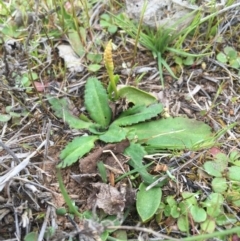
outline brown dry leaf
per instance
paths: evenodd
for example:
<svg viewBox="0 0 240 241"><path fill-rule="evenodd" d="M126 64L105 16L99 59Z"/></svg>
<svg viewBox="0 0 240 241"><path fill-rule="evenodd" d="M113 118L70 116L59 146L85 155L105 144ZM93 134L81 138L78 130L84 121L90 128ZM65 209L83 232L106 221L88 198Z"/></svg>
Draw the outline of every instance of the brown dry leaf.
<svg viewBox="0 0 240 241"><path fill-rule="evenodd" d="M125 186L121 186L119 191L116 187L115 187L102 183L92 183L93 188L96 190L96 193L88 198L88 205L92 207L97 207L103 209L104 212L110 215L121 215L125 207L126 203L126 201L128 205L130 202L126 200L128 199L134 200L135 198L135 194L136 194L135 190L130 189L126 189L126 187Z"/></svg>
<svg viewBox="0 0 240 241"><path fill-rule="evenodd" d="M97 173L97 163L99 160L104 150L110 150L115 154L120 154L124 152L125 148L129 146L130 145L129 140L124 140L120 142L115 144L109 144L102 148L100 146L87 156L79 161L80 162L79 166L81 173ZM116 161L114 160L112 161L110 161L110 166L113 162L116 163ZM102 158L104 162L108 158ZM105 164L109 164L109 162ZM111 158L113 158L112 155Z"/></svg>
<svg viewBox="0 0 240 241"><path fill-rule="evenodd" d="M96 196L95 205L99 208L103 209L104 212L111 215L115 214L119 214L123 212L125 205L125 195L121 193L117 190L117 188L111 186L103 183L95 183L91 185L98 190L98 194Z"/></svg>
<svg viewBox="0 0 240 241"><path fill-rule="evenodd" d="M162 172L166 172L168 170L168 166L164 164L158 164L154 167L153 171L156 173Z"/></svg>
<svg viewBox="0 0 240 241"><path fill-rule="evenodd" d="M80 162L79 166L81 173L97 173L97 162L102 153L103 149L100 147L94 150L94 151L84 158L79 161Z"/></svg>

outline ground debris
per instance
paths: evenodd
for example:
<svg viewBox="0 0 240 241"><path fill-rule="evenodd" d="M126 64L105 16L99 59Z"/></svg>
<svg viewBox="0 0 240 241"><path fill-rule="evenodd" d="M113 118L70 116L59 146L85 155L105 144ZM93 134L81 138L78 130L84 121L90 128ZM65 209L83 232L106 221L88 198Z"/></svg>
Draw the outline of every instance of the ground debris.
<svg viewBox="0 0 240 241"><path fill-rule="evenodd" d="M119 188L113 187L107 184L101 183L93 183L91 184L94 189L94 193L88 198L88 205L92 208L97 207L103 209L104 212L111 215L115 214L120 215L122 214L127 202L129 203L130 200L135 200L135 197L136 191L132 189L128 189L125 185L121 185Z"/></svg>

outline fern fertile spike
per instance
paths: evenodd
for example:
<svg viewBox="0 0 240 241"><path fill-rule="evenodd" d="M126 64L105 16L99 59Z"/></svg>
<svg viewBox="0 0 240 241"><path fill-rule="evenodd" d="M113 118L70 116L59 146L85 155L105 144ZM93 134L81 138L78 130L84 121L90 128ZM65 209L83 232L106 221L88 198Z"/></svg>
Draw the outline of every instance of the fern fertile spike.
<svg viewBox="0 0 240 241"><path fill-rule="evenodd" d="M106 68L113 71L114 67L112 55L112 40L111 40L107 43L104 53L104 60Z"/></svg>

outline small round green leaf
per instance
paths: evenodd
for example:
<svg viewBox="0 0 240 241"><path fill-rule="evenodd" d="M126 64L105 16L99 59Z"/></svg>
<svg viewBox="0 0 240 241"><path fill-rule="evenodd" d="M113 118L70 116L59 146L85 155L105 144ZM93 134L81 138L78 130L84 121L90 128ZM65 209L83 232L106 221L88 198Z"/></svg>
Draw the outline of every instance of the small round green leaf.
<svg viewBox="0 0 240 241"><path fill-rule="evenodd" d="M200 225L202 230L203 231L207 233L211 233L214 232L216 225L214 220L208 219L204 222L200 224L202 225Z"/></svg>
<svg viewBox="0 0 240 241"><path fill-rule="evenodd" d="M223 204L224 200L224 197L219 193L211 193L203 203L204 207L207 207L207 214L212 217L216 217L217 216L222 212L221 208Z"/></svg>
<svg viewBox="0 0 240 241"><path fill-rule="evenodd" d="M228 46L224 48L224 52L227 56L228 58L233 59L237 58L237 51L233 48L229 46Z"/></svg>
<svg viewBox="0 0 240 241"><path fill-rule="evenodd" d="M88 53L87 55L87 59L94 63L100 63L102 60L102 54Z"/></svg>
<svg viewBox="0 0 240 241"><path fill-rule="evenodd" d="M11 118L11 116L7 114L0 114L0 122L8 122Z"/></svg>
<svg viewBox="0 0 240 241"><path fill-rule="evenodd" d="M215 161L208 161L206 162L205 162L203 166L205 171L210 175L216 177L222 177L222 171L223 171L220 167Z"/></svg>
<svg viewBox="0 0 240 241"><path fill-rule="evenodd" d="M177 204L177 203L173 196L167 196L166 198L166 202L171 206L173 206Z"/></svg>
<svg viewBox="0 0 240 241"><path fill-rule="evenodd" d="M32 232L28 233L24 238L24 241L37 241L38 237L38 233L34 232Z"/></svg>
<svg viewBox="0 0 240 241"><path fill-rule="evenodd" d="M190 212L194 221L199 223L205 221L207 217L207 215L204 209L197 206L192 206L190 210Z"/></svg>
<svg viewBox="0 0 240 241"><path fill-rule="evenodd" d="M224 198L221 194L217 193L211 193L207 198L204 203L205 203L206 206L218 206L223 204Z"/></svg>
<svg viewBox="0 0 240 241"><path fill-rule="evenodd" d="M188 203L189 202L183 201L181 202L180 202L179 206L181 214L183 215L187 215L191 206L193 205Z"/></svg>
<svg viewBox="0 0 240 241"><path fill-rule="evenodd" d="M116 33L118 29L118 27L114 25L110 25L108 28L108 32L112 34Z"/></svg>
<svg viewBox="0 0 240 241"><path fill-rule="evenodd" d="M66 208L62 207L57 209L56 210L56 214L62 216L64 216L67 212Z"/></svg>
<svg viewBox="0 0 240 241"><path fill-rule="evenodd" d="M196 205L197 203L197 201L195 197L196 194L189 192L182 192L182 196L186 203L188 203L190 205Z"/></svg>
<svg viewBox="0 0 240 241"><path fill-rule="evenodd" d="M225 54L221 52L218 54L217 53L217 57L216 55L218 61L222 63L226 63L227 62L227 58Z"/></svg>
<svg viewBox="0 0 240 241"><path fill-rule="evenodd" d="M178 218L177 225L180 231L185 232L187 232L189 229L189 224L188 217L183 215L184 216L181 216Z"/></svg>
<svg viewBox="0 0 240 241"><path fill-rule="evenodd" d="M229 167L228 172L229 170L228 175L229 179L233 181L240 181L240 174L239 176L240 172L240 167L238 166L231 166L233 167Z"/></svg>
<svg viewBox="0 0 240 241"><path fill-rule="evenodd" d="M183 60L183 64L187 66L193 65L195 60L195 58L191 56L188 56L187 58Z"/></svg>
<svg viewBox="0 0 240 241"><path fill-rule="evenodd" d="M229 63L232 68L239 69L240 67L240 63L239 59L231 59L229 62Z"/></svg>
<svg viewBox="0 0 240 241"><path fill-rule="evenodd" d="M88 70L92 72L96 72L101 69L102 66L98 64L91 64L88 66Z"/></svg>
<svg viewBox="0 0 240 241"><path fill-rule="evenodd" d="M234 151L232 151L229 156L231 162L233 162L233 163L238 160L240 161L240 152L236 150Z"/></svg>
<svg viewBox="0 0 240 241"><path fill-rule="evenodd" d="M137 194L137 199L136 204L138 213L140 216L143 222L145 222L152 218L153 216L156 212L157 211L160 204L162 195L162 191L161 188L157 187L151 189L147 191L146 192L146 188L147 186L145 184L141 183L139 187L139 191Z"/></svg>
<svg viewBox="0 0 240 241"><path fill-rule="evenodd" d="M226 178L221 178L223 177L217 178L219 177L213 179L211 184L214 191L214 192L219 193L224 193L227 189L228 187Z"/></svg>
<svg viewBox="0 0 240 241"><path fill-rule="evenodd" d="M175 205L171 207L171 216L174 218L178 218L180 215L180 208L179 208Z"/></svg>
<svg viewBox="0 0 240 241"><path fill-rule="evenodd" d="M237 222L237 220L235 216L236 215L230 214L223 214L219 215L216 219L217 226L218 225L229 225L229 224L231 225Z"/></svg>
<svg viewBox="0 0 240 241"><path fill-rule="evenodd" d="M168 205L166 205L164 209L164 215L167 217L169 217L171 213L171 207Z"/></svg>

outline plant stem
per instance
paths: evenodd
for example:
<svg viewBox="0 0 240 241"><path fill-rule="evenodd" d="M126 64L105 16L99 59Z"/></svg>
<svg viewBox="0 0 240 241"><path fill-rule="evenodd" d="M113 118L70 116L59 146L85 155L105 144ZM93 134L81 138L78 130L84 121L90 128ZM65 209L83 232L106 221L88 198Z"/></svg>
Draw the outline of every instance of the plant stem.
<svg viewBox="0 0 240 241"><path fill-rule="evenodd" d="M114 78L113 70L107 66L107 70L110 80L111 86L114 92L114 99L115 101L118 97L118 93L115 81L115 76Z"/></svg>
<svg viewBox="0 0 240 241"><path fill-rule="evenodd" d="M69 208L69 211L73 213L80 218L83 216L76 210L76 209L73 205L71 198L70 198L64 185L60 170L59 168L55 169L57 170L57 177L59 185L59 187L63 196L65 201Z"/></svg>
<svg viewBox="0 0 240 241"><path fill-rule="evenodd" d="M182 241L192 241L205 240L211 238L217 237L220 236L224 236L236 233L239 233L240 231L240 227L236 227L229 230L226 230L215 232L209 234L205 234L189 237L181 239L178 240ZM165 241L172 241L172 239L167 239L169 240L162 240Z"/></svg>
<svg viewBox="0 0 240 241"><path fill-rule="evenodd" d="M160 52L157 52L157 57L158 67L159 73L161 84L164 90L164 82L162 69L161 54Z"/></svg>

